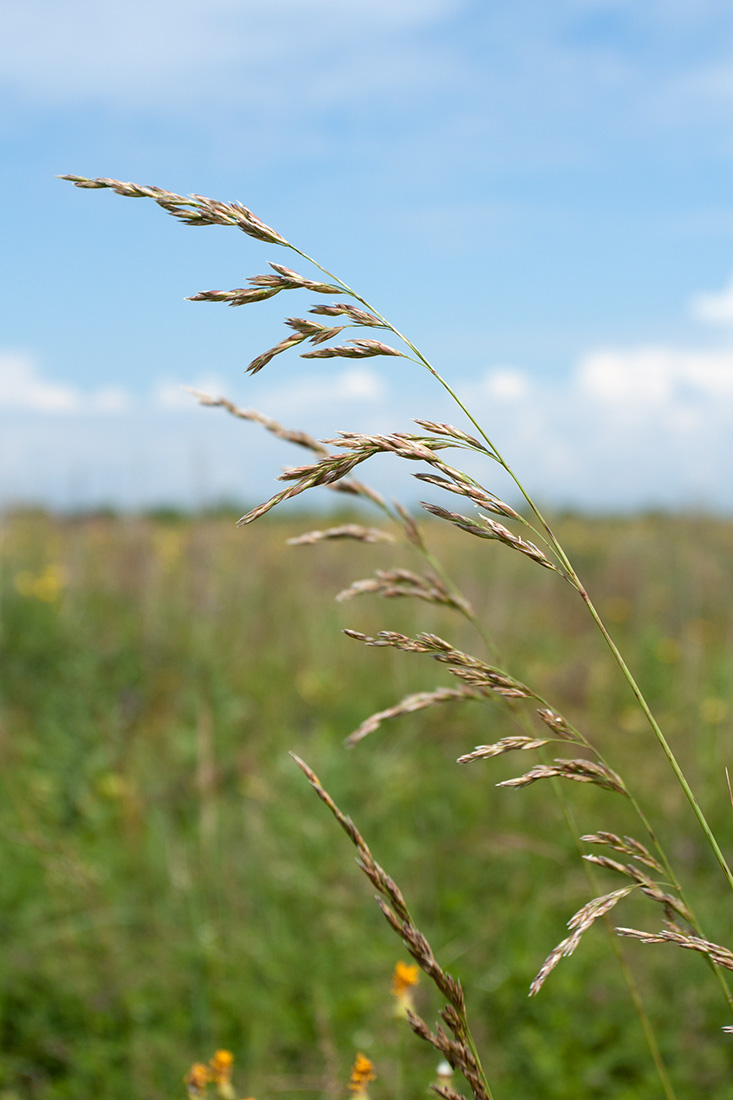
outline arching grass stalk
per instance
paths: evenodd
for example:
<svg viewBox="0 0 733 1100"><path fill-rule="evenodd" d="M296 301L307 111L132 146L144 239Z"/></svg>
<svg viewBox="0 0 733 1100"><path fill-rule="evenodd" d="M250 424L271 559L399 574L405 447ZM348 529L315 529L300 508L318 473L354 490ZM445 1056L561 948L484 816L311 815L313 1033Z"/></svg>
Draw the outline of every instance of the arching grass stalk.
<svg viewBox="0 0 733 1100"><path fill-rule="evenodd" d="M318 269L330 281L325 283L308 279L278 264L270 264L275 274L259 275L249 279L250 287L227 291L208 291L195 295L193 300L225 302L230 305L241 305L262 300L288 289L305 289L318 294L345 294L365 309L341 302L311 309L311 314L340 318L334 328L308 318L288 318L286 323L292 331L285 339L252 362L248 368L251 373L259 372L275 355L307 340L316 345L331 340L346 328L365 327L386 330L402 342L410 355L372 339L349 340L346 345L331 346L303 354L305 358L347 357L358 358L376 355L393 355L409 359L428 371L444 389L474 427L483 443L449 426L417 421L422 427L441 436L451 436L451 441L397 433L390 437L370 437L344 432L339 442L347 453L332 455L319 445L312 447L320 456L318 464L287 471L283 479L294 484L245 516L241 522L251 522L280 502L316 485L335 485L346 480L355 465L381 450L391 450L404 458L425 460L444 476L416 475L427 482L468 497L488 510L522 523L535 533L557 564L553 564L535 545L519 538L500 524L481 516L481 524L432 505L422 505L429 511L480 537L497 538L563 576L579 593L629 685L693 810L729 886L733 889L733 874L671 748L654 717L641 691L562 546L539 508L499 450L454 390L417 347L357 292L306 253L293 245L240 204L218 202L198 196L185 197L161 190L107 179L90 180L83 177L67 176L76 186L90 188L110 188L122 195L151 198L170 214L191 225L218 224L235 226L257 240L286 247ZM412 639L384 632L376 639L347 630L352 636L371 645L387 644L417 652L439 651L435 659L455 662L466 671L481 666L478 679L473 681L467 673L463 677L467 684L486 685L500 694L537 700L546 710L543 720L552 727L552 717L563 723L560 715L553 715L541 697L505 674L461 653L433 636L425 635ZM541 776L561 775L587 782L595 782L628 796L656 847L670 880L681 895L675 876L641 808L618 777L608 769L595 749L582 735L566 725L560 736L583 745L595 754L598 765L582 760L554 761L561 767L543 765L524 776L499 785L523 786ZM446 466L434 452L446 446L464 447L481 453L501 466L516 486L537 523L537 527L462 473ZM638 888L667 907L669 903L695 926L688 908L662 892L647 878L616 863L614 868L630 875L636 884L594 899L568 922L574 934L556 949L533 984L537 989L561 955L571 954L581 933L600 916L605 916L618 900ZM430 566L442 579L447 602L465 614L482 633L487 644L492 646L477 620L435 561L423 545L424 555ZM361 491L375 501L390 518L401 522L409 537L408 519L361 486ZM503 752L507 748L528 748L549 743L546 739L528 745L532 738L513 739L522 743L482 747ZM470 1069L476 1056L470 1036L461 1021L459 1031L465 1043ZM658 1064L665 1094L672 1095L663 1067ZM324 793L311 773L311 781L327 803L331 801ZM610 867L614 860L585 857ZM488 1094L488 1086L483 1078L477 1091ZM704 952L712 963L716 963L707 944ZM464 693L453 691L446 694L455 697ZM590 841L599 842L597 837L585 837ZM397 707L393 713L408 712ZM422 1035L435 1045L434 1038ZM343 825L342 815L335 811Z"/></svg>
<svg viewBox="0 0 733 1100"><path fill-rule="evenodd" d="M403 342L413 354L414 361L424 367L444 389L464 414L490 449L494 458L512 480L546 534L547 541L563 569L583 600L591 616L602 635L641 709L692 809L729 886L733 891L733 874L702 809L692 790L681 766L663 733L640 687L624 659L566 553L536 502L489 436L452 387L418 348L365 299L306 253L291 245L292 250L315 266L384 323L385 327Z"/></svg>
<svg viewBox="0 0 733 1100"><path fill-rule="evenodd" d="M156 188L105 178L92 179L74 175L63 175L76 186L91 189L109 188L126 197L150 197L167 212L187 224L196 225L216 224L234 226L256 240L285 247L310 263L330 280L330 284L316 283L273 264L276 275L258 276L251 280L252 289L229 292L209 292L194 296L198 300L225 301L237 305L270 297L282 290L302 288L325 294L344 293L364 307L367 313L354 318L355 323L386 329L402 341L412 354L408 356L429 372L450 396L485 442L490 456L503 468L514 483L544 532L544 540L551 549L559 565L560 571L579 593L635 697L692 809L729 886L733 891L733 873L671 747L662 732L641 690L569 559L539 507L490 437L453 389L416 345L349 285L261 220L242 204L221 202L196 195L184 196ZM379 354L403 355L375 341L352 341L354 348L327 349L309 353L309 357L338 354L356 357ZM322 330L322 335L312 336L313 321L308 335L299 331L250 365L250 371L259 370L274 354L307 338L317 341L328 338L342 329ZM330 313L329 307L321 307L314 312Z"/></svg>

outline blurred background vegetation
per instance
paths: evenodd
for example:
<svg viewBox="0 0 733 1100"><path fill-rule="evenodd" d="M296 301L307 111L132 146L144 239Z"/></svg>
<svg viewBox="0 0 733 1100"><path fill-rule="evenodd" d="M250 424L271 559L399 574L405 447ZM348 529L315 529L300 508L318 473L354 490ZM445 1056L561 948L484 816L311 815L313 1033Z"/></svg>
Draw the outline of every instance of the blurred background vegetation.
<svg viewBox="0 0 733 1100"><path fill-rule="evenodd" d="M424 657L358 647L340 629L434 631L481 657L482 649L464 622L418 601L332 600L339 589L381 567L418 567L406 548L342 543L292 549L284 540L324 521L305 516L272 517L237 531L233 515L57 518L20 511L1 520L0 689L0 930L0 1099L182 1097L187 1067L223 1046L234 1053L237 1094L263 1099L285 1093L344 1098L354 1054L361 1049L376 1065L373 1098L426 1096L438 1059L395 1018L390 975L405 952L379 914L346 840L286 754L292 749L308 761L397 881L442 963L465 982L474 1033L498 1099L657 1098L661 1092L603 926L593 928L533 1001L526 998L529 983L573 912L590 897L588 881L549 784L499 791L494 784L532 765L530 753L457 768L457 755L514 731L498 704L445 706L388 723L350 752L342 739L366 717L407 693L450 683L442 668ZM733 716L733 523L709 518L642 517L610 520L566 516L559 532L667 731L726 851L733 841L733 816L725 781ZM561 580L501 546L480 541L427 523L428 540L475 605L504 654L504 668L538 690L601 746L610 763L633 785L670 852L709 937L732 946L729 895L671 775L576 595ZM640 984L680 1097L730 1097L729 1015L718 986L701 959L673 949L625 942L624 949ZM571 785L580 831L640 832L616 795ZM645 900L622 903L616 922L658 930L661 915ZM418 1008L431 1023L440 1005L424 980L415 992ZM604 891L622 884L602 871Z"/></svg>

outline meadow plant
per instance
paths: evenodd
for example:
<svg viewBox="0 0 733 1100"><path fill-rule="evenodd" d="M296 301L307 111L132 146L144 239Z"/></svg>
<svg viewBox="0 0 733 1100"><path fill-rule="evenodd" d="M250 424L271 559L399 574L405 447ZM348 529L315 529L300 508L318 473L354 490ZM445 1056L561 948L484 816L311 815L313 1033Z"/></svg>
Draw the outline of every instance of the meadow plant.
<svg viewBox="0 0 733 1100"><path fill-rule="evenodd" d="M590 595L549 521L487 432L423 353L367 300L243 206L104 178L92 179L71 175L62 177L82 189L108 188L125 197L148 197L186 225L229 225L262 243L282 247L312 265L319 274L314 279L273 261L269 273L251 276L246 287L197 293L190 300L243 306L292 290L318 296L305 317L287 317L285 337L248 364L250 375L263 370L277 356L297 346L303 359L394 357L404 359L430 374L448 393L465 419L466 427L416 418L416 429L375 435L342 430L335 438L316 440L304 431L287 429L261 412L240 408L224 397L195 393L201 405L219 408L311 453L309 461L280 475L286 487L239 519L244 527L289 500L319 486L350 496L377 511L382 526L349 523L309 531L288 541L299 547L335 540L409 544L419 561L417 569L381 569L343 589L336 598L343 603L364 595L418 600L450 610L475 628L482 657L469 653L434 633L344 631L359 644L417 655L443 666L457 684L410 694L367 718L345 739L353 749L387 722L424 709L472 701L502 706L516 727L513 734L459 755L458 765L482 765L503 754L536 754L537 763L497 785L515 790L546 781L560 807L588 874L590 898L567 920L569 933L542 961L528 992L535 997L559 962L573 954L588 929L600 920L607 928L664 1095L671 1100L677 1095L620 938L673 946L702 955L730 1008L733 1004L725 973L733 969L733 951L709 939L692 907L685 887L634 789L633 770L605 757L588 733L577 728L550 700L505 668L497 646L464 593L432 554L428 544L429 523L421 527L401 504L389 500L355 476L355 470L379 453L420 466L414 477L423 485L461 499L466 513L427 500L419 503L428 516L475 538L499 544L554 575L588 611L684 795L728 886L733 890L733 874L684 771ZM433 1090L445 1100L460 1098L451 1082L452 1070L461 1073L475 1100L501 1096L501 1081L491 1084L471 1033L463 986L440 963L416 922L398 885L378 863L358 828L336 803L307 763L292 753L295 762L356 849L358 865L375 890L380 910L415 962L398 964L392 986L399 1013L417 1036L433 1047L442 1060ZM606 828L578 836L571 795L577 784L598 788L630 809L642 838ZM431 1026L416 1012L412 994L419 970L435 985L444 1003L439 1022ZM649 902L649 920L662 926L657 932L615 924L609 914L633 895ZM228 1065L194 1065L187 1081L191 1094L199 1097L214 1080L222 1097L229 1086ZM519 511L484 485L494 465L509 476L522 503ZM359 1053L348 1087L363 1098L376 1073L370 1060ZM447 460L446 452L467 452L485 463L481 481ZM598 871L608 872L616 882L614 889L600 886ZM343 337L349 329L359 330L359 336Z"/></svg>

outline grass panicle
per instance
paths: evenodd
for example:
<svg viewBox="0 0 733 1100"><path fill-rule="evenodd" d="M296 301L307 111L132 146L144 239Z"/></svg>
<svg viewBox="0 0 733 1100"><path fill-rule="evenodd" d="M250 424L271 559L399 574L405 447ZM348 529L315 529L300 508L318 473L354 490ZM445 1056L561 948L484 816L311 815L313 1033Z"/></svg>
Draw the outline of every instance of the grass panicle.
<svg viewBox="0 0 733 1100"><path fill-rule="evenodd" d="M280 438L309 449L315 460L286 470L279 478L289 485L241 517L240 525L249 525L282 504L314 488L323 487L361 497L392 522L424 563L420 572L407 568L377 569L371 577L353 582L336 595L340 603L367 594L388 598L411 598L458 615L477 630L478 644L490 653L484 660L431 632L345 630L346 635L366 646L428 655L462 686L409 693L398 702L367 717L346 741L352 747L391 719L450 702L474 701L501 705L520 731L460 755L458 763L486 761L513 751L537 751L540 761L522 775L498 781L497 787L520 789L548 779L582 858L594 895L568 921L569 934L548 956L530 986L530 996L536 995L561 959L573 955L586 931L601 918L610 930L610 911L633 894L663 908L665 929L656 935L618 926L617 935L650 943L668 942L703 955L714 970L729 1005L733 1002L722 972L733 969L733 953L706 938L652 824L632 788L595 745L539 693L505 670L497 648L469 601L431 553L423 530L405 509L353 478L353 470L380 454L429 467L413 475L425 486L465 498L476 510L468 516L431 501L419 502L429 516L480 539L504 546L568 582L590 616L694 814L727 884L733 890L733 872L677 757L553 527L485 429L422 352L361 295L254 215L247 207L108 179L64 176L79 188L108 188L123 196L151 198L165 211L188 225L230 225L261 242L283 246L315 267L322 277L311 279L273 262L273 274L251 276L246 287L198 293L190 299L239 306L269 299L286 290L346 297L351 301L311 305L310 315L347 320L333 327L300 316L285 319L291 334L250 362L249 374L264 370L275 357L309 341L314 349L298 353L306 359L401 357L428 371L465 416L470 431L439 421L416 419L421 432L363 433L342 430L336 437L316 441L305 433L287 430L263 414L242 410L224 399L196 395L202 404L222 407L235 416L258 423ZM465 1076L476 1100L493 1100L468 1025L462 986L439 965L427 940L414 924L398 886L376 862L357 827L345 816L308 766L293 753L295 762L357 849L359 866L377 891L380 909L407 949L448 1002L434 1031L412 1010L407 1015L411 1028ZM582 852L573 814L559 779L620 794L649 837L650 848L629 835L604 829L582 835L583 842L609 847L629 860ZM520 497L521 512L473 477L444 461L448 448L480 456L491 474L499 464ZM656 1037L630 969L616 941L616 952L665 1096L671 1100L675 1095ZM301 546L345 538L364 543L394 541L390 532L356 523L310 532L289 541ZM587 756L545 759L544 748L556 741L579 745ZM597 893L595 868L625 877L627 884L609 893ZM349 326L388 332L390 344L364 335L329 345ZM446 1082L435 1088L447 1100L457 1096Z"/></svg>

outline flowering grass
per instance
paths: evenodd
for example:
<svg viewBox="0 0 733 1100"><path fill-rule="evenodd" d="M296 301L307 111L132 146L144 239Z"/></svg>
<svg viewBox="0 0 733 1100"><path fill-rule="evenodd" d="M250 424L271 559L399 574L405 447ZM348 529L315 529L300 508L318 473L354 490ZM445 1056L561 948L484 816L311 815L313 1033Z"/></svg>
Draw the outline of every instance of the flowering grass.
<svg viewBox="0 0 733 1100"><path fill-rule="evenodd" d="M429 544L430 523L502 548L525 566L539 566L587 615L605 646L605 654L647 737L672 791L682 797L728 890L733 890L724 832L701 800L681 742L676 746L656 711L651 684L643 687L606 622L599 595L592 595L578 562L482 424L418 347L360 294L241 205L108 179L65 176L82 189L111 189L124 197L149 198L184 224L233 226L259 242L282 247L318 271L315 279L269 260L270 272L249 277L245 287L196 293L191 300L240 307L293 291L343 299L309 306L309 317L287 317L285 338L250 362L248 373L263 371L275 357L298 347L302 359L399 357L428 372L457 407L467 428L416 417L416 429L373 435L348 430L323 441L277 424L264 414L236 408L227 400L198 394L201 404L220 407L308 451L310 461L284 470L279 479L287 486L240 517L239 526L249 525L302 494L323 486L376 510L380 527L346 521L287 540L296 547L350 540L359 546L399 542L416 561L414 568L397 561L338 591L337 603L368 594L431 611L430 628L344 629L343 633L368 648L418 656L422 667L434 663L458 686L403 692L362 719L345 740L349 748L418 711L449 710L443 726L454 733L467 703L481 713L493 736L459 755L456 763L492 773L496 787L523 791L538 784L559 815L586 877L585 895L565 922L569 930L545 956L529 985L530 998L542 993L549 977L589 938L589 931L605 925L617 977L621 979L657 1085L667 1100L677 1100L684 1073L671 1056L669 1025L654 1018L659 986L645 989L626 944L675 948L703 958L728 1010L733 1009L729 972L733 970L733 951L707 937L706 894L691 904L691 874L662 832L663 813L654 820L642 783L638 753L611 728L590 729L537 678L524 675L520 659L510 664L495 635L495 605L483 616L467 591L464 571L456 579ZM462 1100L464 1095L442 1080L444 1064L460 1075L475 1100L494 1100L496 1083L511 1094L518 1049L515 1041L509 1053L512 1069L502 1063L496 1039L500 996L492 996L479 1015L470 1013L462 979L437 954L393 875L376 859L369 842L309 765L293 751L289 754L357 852L357 866L375 890L378 909L439 998L435 1024L408 997L403 979L401 1015L413 1034L441 1057L440 1079L430 1086L442 1100ZM468 514L423 499L418 504L430 519L422 523L361 480L361 467L377 454L411 464L420 484L457 498ZM217 756L212 713L201 709L196 723L196 768L201 856L212 861L219 809L214 790ZM338 893L333 884L315 893L320 906L313 923L324 938ZM370 1058L358 1053L349 1087L362 1096L375 1076ZM62 593L28 574L18 592L54 604ZM520 512L490 489L496 466L509 480L523 505ZM533 1050L530 1060L544 1096L551 1094L560 1079ZM530 753L538 760L528 770L496 780L497 764ZM543 648L536 614L541 600L520 623L535 654ZM547 914L551 890L547 885L526 900L526 911ZM481 463L481 481L458 465L466 452ZM364 334L344 340L343 331L352 328L385 332L390 343ZM589 813L604 813L601 825L582 833L579 822ZM628 1081L603 1082L605 1095L623 1096ZM201 1089L206 1069L195 1063L188 1089ZM405 1079L401 1057L391 1092L401 1096ZM638 1097L647 1077L639 1067L633 1075L632 1094ZM616 925L617 907L635 917L634 926ZM335 1049L332 1027L324 1033L324 1059ZM505 883L493 896L502 910L511 892ZM421 834L423 862L432 861L436 851ZM595 1049L586 1032L573 1053ZM441 618L448 616L450 634L436 633ZM725 699L705 712L725 716ZM659 649L674 661L675 640ZM547 637L554 646L560 641L554 621ZM636 926L651 921L663 924L659 932ZM600 970L605 989L612 985L611 971ZM310 994L320 988L309 966ZM413 757L413 772L426 754L421 751ZM510 879L518 873L519 860L512 861ZM593 1063L597 1078L602 1047ZM453 934L462 922L454 912ZM580 1024L589 1016L578 1006ZM616 888L603 884L607 872ZM475 937L479 924L467 926Z"/></svg>

